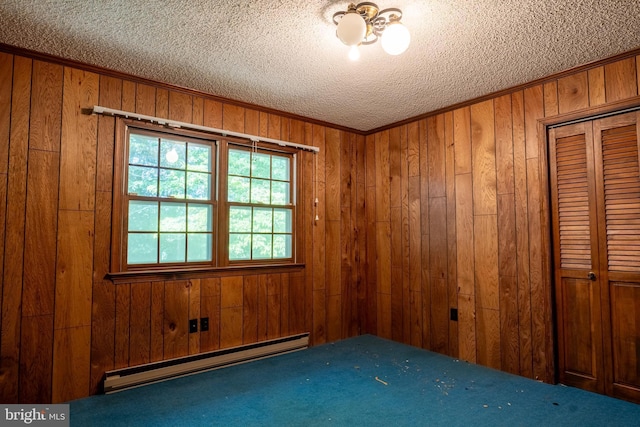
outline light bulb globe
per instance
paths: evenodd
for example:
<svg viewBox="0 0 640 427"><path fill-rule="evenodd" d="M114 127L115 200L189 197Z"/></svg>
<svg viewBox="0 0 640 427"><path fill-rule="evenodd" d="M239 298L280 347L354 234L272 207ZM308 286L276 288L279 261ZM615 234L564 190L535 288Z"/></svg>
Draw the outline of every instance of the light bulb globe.
<svg viewBox="0 0 640 427"><path fill-rule="evenodd" d="M391 55L398 55L404 52L408 48L410 41L410 34L407 28L403 24L398 21L392 21L386 28L382 34L381 41L382 46L385 52Z"/></svg>
<svg viewBox="0 0 640 427"><path fill-rule="evenodd" d="M364 38L366 31L366 24L363 18L356 12L348 12L339 21L337 29L337 36L345 45L352 46L359 44Z"/></svg>

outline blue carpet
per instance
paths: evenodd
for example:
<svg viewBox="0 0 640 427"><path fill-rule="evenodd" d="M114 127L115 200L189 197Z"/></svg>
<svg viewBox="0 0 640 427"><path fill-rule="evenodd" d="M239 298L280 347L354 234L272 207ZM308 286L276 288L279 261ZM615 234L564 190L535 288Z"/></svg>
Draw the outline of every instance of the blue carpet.
<svg viewBox="0 0 640 427"><path fill-rule="evenodd" d="M582 426L640 426L640 406L627 402L569 387L546 384L475 365L430 352L372 336L367 335L280 356L181 378L108 395L100 395L70 402L71 426L347 426Z"/></svg>

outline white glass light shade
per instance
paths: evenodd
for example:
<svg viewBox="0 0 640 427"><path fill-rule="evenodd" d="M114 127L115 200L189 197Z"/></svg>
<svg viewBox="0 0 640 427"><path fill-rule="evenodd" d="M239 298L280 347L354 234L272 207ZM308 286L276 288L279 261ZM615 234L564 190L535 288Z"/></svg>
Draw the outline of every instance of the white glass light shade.
<svg viewBox="0 0 640 427"><path fill-rule="evenodd" d="M404 52L408 48L410 41L410 34L407 28L403 24L398 21L392 21L386 28L382 34L381 41L382 46L385 52L391 55L398 55Z"/></svg>
<svg viewBox="0 0 640 427"><path fill-rule="evenodd" d="M363 18L357 12L347 12L340 20L337 27L337 36L345 45L351 46L359 44L364 38L366 31L366 24Z"/></svg>

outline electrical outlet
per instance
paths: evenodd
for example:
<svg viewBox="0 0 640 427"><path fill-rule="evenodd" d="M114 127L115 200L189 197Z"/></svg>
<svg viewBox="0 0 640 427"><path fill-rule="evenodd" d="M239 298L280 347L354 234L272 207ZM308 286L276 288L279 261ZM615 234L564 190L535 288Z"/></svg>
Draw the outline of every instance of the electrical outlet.
<svg viewBox="0 0 640 427"><path fill-rule="evenodd" d="M198 331L198 319L191 319L189 322L189 333L194 333Z"/></svg>
<svg viewBox="0 0 640 427"><path fill-rule="evenodd" d="M209 330L209 318L207 317L205 318L201 318L200 321L200 328L202 332L205 332Z"/></svg>
<svg viewBox="0 0 640 427"><path fill-rule="evenodd" d="M458 321L458 312L457 308L451 308L450 311L450 320L454 321Z"/></svg>

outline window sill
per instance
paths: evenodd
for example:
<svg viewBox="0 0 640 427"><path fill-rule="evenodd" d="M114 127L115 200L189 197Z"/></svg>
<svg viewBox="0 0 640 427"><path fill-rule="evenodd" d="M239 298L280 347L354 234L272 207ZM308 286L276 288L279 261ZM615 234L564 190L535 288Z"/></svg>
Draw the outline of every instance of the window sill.
<svg viewBox="0 0 640 427"><path fill-rule="evenodd" d="M111 281L115 284L120 284L138 282L183 280L216 277L235 276L255 274L266 274L289 273L302 271L306 265L302 263L294 264L249 265L226 267L187 268L183 269L151 270L132 271L108 273L105 278Z"/></svg>

